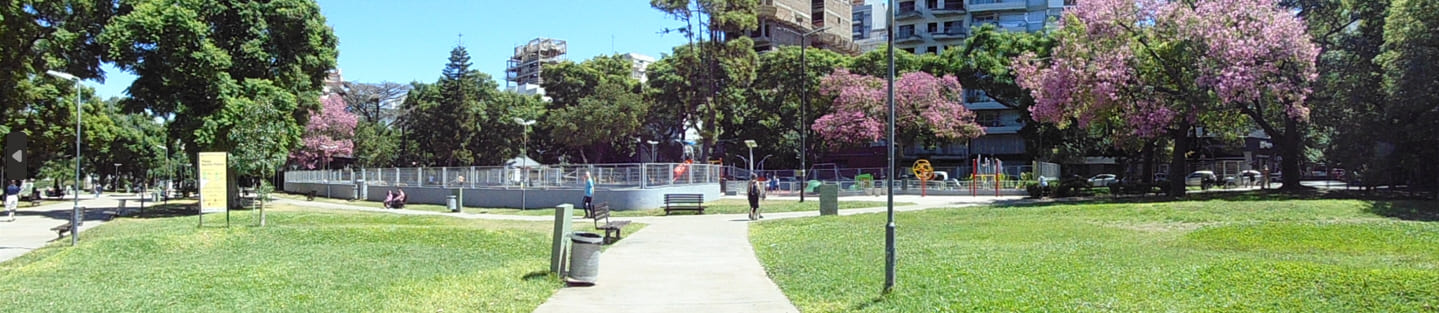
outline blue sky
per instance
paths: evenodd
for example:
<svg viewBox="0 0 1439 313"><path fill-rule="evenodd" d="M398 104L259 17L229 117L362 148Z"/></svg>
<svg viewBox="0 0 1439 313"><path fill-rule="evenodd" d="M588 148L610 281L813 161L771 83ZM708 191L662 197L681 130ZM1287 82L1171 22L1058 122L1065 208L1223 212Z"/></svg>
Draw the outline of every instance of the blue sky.
<svg viewBox="0 0 1439 313"><path fill-rule="evenodd" d="M439 77L459 34L463 34L463 43L471 55L472 67L490 75L503 87L503 72L506 60L512 55L514 47L537 37L561 39L568 42L568 59L578 61L604 54L635 52L658 58L686 40L679 34L660 34L661 29L678 26L679 22L650 7L647 1L591 1L557 0L506 1L500 0L318 0L328 23L340 40L338 64L346 81L367 82L391 81L403 83L414 81L433 82ZM135 77L108 66L106 84L89 83L101 97L121 96Z"/></svg>

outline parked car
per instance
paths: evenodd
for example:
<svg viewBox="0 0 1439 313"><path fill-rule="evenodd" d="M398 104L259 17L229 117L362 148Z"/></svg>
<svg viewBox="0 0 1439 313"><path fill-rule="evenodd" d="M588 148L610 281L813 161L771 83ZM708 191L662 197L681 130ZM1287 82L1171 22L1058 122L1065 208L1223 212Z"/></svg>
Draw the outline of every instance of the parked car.
<svg viewBox="0 0 1439 313"><path fill-rule="evenodd" d="M1206 188L1215 184L1218 180L1217 176L1215 175L1213 171L1205 170L1197 171L1191 173L1185 177L1185 184L1188 186L1200 186Z"/></svg>
<svg viewBox="0 0 1439 313"><path fill-rule="evenodd" d="M1088 179L1089 185L1097 187L1104 187L1118 182L1118 177L1114 174L1098 174Z"/></svg>

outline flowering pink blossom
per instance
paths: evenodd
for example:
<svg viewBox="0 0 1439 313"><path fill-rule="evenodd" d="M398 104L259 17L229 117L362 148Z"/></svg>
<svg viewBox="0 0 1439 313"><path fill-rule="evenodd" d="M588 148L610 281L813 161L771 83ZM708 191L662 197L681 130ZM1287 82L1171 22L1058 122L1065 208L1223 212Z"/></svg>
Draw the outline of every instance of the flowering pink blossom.
<svg viewBox="0 0 1439 313"><path fill-rule="evenodd" d="M1055 123L1063 127L1071 123L1086 127L1095 122L1120 123L1116 129L1127 129L1120 135L1147 138L1160 136L1175 122L1197 122L1201 116L1264 103L1279 105L1291 118L1307 119L1309 110L1303 103L1310 91L1308 86L1317 76L1315 62L1320 49L1310 41L1302 20L1272 0L1204 0L1192 1L1136 0L1087 0L1065 13L1055 34L1057 41L1050 58L1042 61L1029 52L1015 59L1014 68L1019 86L1031 91L1036 103L1029 109L1036 121Z"/></svg>
<svg viewBox="0 0 1439 313"><path fill-rule="evenodd" d="M353 139L358 120L356 116L346 110L346 104L341 96L333 94L321 97L321 108L319 112L311 111L309 122L306 126L300 147L291 153L291 159L305 168L312 169L319 167L322 163L332 161L333 157L339 155L352 155L354 147Z"/></svg>
<svg viewBox="0 0 1439 313"><path fill-rule="evenodd" d="M983 128L974 122L974 114L961 105L962 89L958 80L952 76L937 77L923 72L911 72L898 77L895 84L896 126L902 132L924 133L943 139L973 138L983 134ZM819 136L827 141L840 144L857 144L878 141L884 134L883 120L888 117L886 102L887 86L882 78L852 73L842 67L821 80L820 93L834 97L834 112L817 119L812 128Z"/></svg>

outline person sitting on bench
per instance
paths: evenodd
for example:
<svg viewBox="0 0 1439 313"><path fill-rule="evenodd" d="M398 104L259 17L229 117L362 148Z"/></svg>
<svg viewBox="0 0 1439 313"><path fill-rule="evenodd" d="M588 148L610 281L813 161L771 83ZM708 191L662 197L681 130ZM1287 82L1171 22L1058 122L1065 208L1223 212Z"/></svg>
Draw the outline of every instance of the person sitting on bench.
<svg viewBox="0 0 1439 313"><path fill-rule="evenodd" d="M383 201L383 206L386 208L390 208L395 198L395 193L393 190L389 190L388 192L387 190L387 195Z"/></svg>
<svg viewBox="0 0 1439 313"><path fill-rule="evenodd" d="M407 196L402 189L398 189L398 191L395 195L394 199L386 207L394 209L399 209L403 208L407 201Z"/></svg>

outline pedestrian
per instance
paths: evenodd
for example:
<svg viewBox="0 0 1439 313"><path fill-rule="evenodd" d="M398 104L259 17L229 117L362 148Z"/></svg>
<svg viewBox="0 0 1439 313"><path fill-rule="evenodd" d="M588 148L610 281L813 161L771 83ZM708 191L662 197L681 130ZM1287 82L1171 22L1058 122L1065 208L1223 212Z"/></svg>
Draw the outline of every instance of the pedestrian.
<svg viewBox="0 0 1439 313"><path fill-rule="evenodd" d="M8 221L12 222L15 221L14 215L16 208L18 205L19 195L21 188L17 180L11 180L9 185L5 188L4 195L4 206L8 213Z"/></svg>
<svg viewBox="0 0 1439 313"><path fill-rule="evenodd" d="M747 196L751 209L749 215L749 220L757 220L763 217L759 214L759 206L762 189L763 188L760 181L756 178L752 178L748 184Z"/></svg>
<svg viewBox="0 0 1439 313"><path fill-rule="evenodd" d="M593 218L594 210L592 202L593 198L595 183L590 171L586 171L584 174L585 185L582 206L585 211L585 218Z"/></svg>

